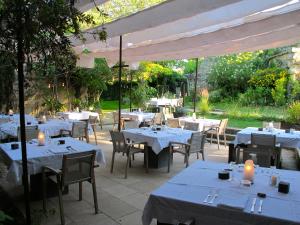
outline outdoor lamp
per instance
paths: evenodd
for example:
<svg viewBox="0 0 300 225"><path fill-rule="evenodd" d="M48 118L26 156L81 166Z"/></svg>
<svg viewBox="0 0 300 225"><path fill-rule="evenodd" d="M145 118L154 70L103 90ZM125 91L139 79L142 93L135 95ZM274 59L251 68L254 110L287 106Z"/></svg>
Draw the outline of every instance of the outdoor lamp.
<svg viewBox="0 0 300 225"><path fill-rule="evenodd" d="M45 145L45 134L44 133L40 131L38 134L38 145L41 146Z"/></svg>
<svg viewBox="0 0 300 225"><path fill-rule="evenodd" d="M244 171L244 180L248 180L252 182L253 182L254 174L254 164L253 160L247 160L246 162L245 160Z"/></svg>

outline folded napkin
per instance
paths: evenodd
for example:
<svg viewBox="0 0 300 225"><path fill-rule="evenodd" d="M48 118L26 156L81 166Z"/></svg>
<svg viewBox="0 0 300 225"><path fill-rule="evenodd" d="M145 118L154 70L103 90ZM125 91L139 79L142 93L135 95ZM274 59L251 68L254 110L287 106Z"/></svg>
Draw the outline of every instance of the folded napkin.
<svg viewBox="0 0 300 225"><path fill-rule="evenodd" d="M217 207L224 208L230 210L232 210L243 211L247 205L247 204L249 197L248 195L241 193L235 192L234 189L231 193L231 191L221 191L219 194L217 201L218 201L217 206Z"/></svg>

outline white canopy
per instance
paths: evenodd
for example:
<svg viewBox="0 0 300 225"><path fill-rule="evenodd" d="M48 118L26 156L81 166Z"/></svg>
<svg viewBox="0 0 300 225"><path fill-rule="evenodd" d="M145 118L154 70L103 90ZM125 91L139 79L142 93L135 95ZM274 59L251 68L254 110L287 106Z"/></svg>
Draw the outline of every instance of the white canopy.
<svg viewBox="0 0 300 225"><path fill-rule="evenodd" d="M95 57L104 58L111 64L118 62L119 52L119 35L123 35L123 60L128 63L137 62L143 60L161 60L191 58L205 56L219 55L277 47L294 43L299 41L300 29L300 0L196 0L170 0L166 2L132 15L115 21L106 25L109 38L106 43L100 42L94 39L92 35L84 35L87 40L84 44L78 40L72 39L76 53L79 55L78 66L93 67ZM87 48L91 53L83 55L82 51Z"/></svg>

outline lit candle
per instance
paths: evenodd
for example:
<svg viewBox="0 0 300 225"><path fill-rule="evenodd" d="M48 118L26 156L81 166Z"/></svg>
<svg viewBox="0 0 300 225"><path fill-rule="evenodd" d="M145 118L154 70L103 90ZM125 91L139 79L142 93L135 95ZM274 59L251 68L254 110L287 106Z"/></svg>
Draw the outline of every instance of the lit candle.
<svg viewBox="0 0 300 225"><path fill-rule="evenodd" d="M254 165L253 160L248 160L245 162L244 169L244 179L246 180L253 181L254 175Z"/></svg>
<svg viewBox="0 0 300 225"><path fill-rule="evenodd" d="M45 122L47 121L47 119L45 115L42 116L42 121Z"/></svg>
<svg viewBox="0 0 300 225"><path fill-rule="evenodd" d="M45 134L43 132L39 132L38 135L38 145L42 146L45 145Z"/></svg>
<svg viewBox="0 0 300 225"><path fill-rule="evenodd" d="M9 115L13 115L14 113L12 109L11 108L8 112Z"/></svg>

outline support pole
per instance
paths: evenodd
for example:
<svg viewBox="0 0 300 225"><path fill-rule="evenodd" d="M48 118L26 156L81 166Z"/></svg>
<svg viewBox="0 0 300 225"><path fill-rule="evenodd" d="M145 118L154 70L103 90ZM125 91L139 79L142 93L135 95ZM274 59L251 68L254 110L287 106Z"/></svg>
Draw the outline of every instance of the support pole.
<svg viewBox="0 0 300 225"><path fill-rule="evenodd" d="M20 124L21 143L22 159L22 169L23 173L22 178L24 190L24 198L26 214L26 224L29 225L31 224L30 206L29 185L28 179L27 156L26 141L25 122L25 118L24 95L24 70L23 66L24 60L24 29L23 31L24 26L21 13L23 12L22 5L25 4L20 1L19 4L19 8L17 14L18 27L17 30L17 56L18 64L17 62L18 74L18 78L19 98L19 102Z"/></svg>
<svg viewBox="0 0 300 225"><path fill-rule="evenodd" d="M193 98L194 102L194 107L193 111L195 114L196 110L196 102L197 92L197 88L198 72L198 58L196 58L195 61L196 62L195 73L194 89L194 100Z"/></svg>
<svg viewBox="0 0 300 225"><path fill-rule="evenodd" d="M118 131L121 131L121 85L122 69L122 35L120 35L120 39L119 54L119 104L118 119L119 119L118 124Z"/></svg>
<svg viewBox="0 0 300 225"><path fill-rule="evenodd" d="M130 73L130 88L129 92L130 98L130 113L132 109L132 73Z"/></svg>

